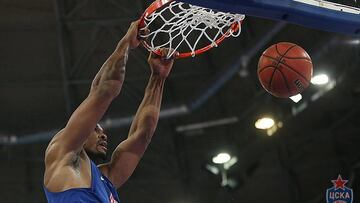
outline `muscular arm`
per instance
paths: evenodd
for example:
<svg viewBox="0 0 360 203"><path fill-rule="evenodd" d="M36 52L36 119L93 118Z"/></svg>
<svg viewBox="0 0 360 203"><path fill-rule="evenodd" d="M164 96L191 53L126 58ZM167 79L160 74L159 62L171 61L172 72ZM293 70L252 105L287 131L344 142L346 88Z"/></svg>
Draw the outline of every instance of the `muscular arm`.
<svg viewBox="0 0 360 203"><path fill-rule="evenodd" d="M149 80L144 96L142 103L141 103L135 116L129 132L128 139L140 139L136 141L141 141L138 146L129 148L130 152L140 155L144 153L147 146L150 142L155 131L159 117L165 79L156 75L152 74Z"/></svg>
<svg viewBox="0 0 360 203"><path fill-rule="evenodd" d="M128 57L129 41L122 39L113 54L108 58L95 77L92 83L89 95L87 97L74 112L70 118L65 128L59 133L53 139L50 143L47 152L53 147L62 152L58 153L63 154L69 152L76 152L81 150L84 143L88 137L94 130L97 124L104 114L112 101L120 92L124 80L125 72L125 67Z"/></svg>
<svg viewBox="0 0 360 203"><path fill-rule="evenodd" d="M110 162L99 167L109 178L116 187L120 187L130 176L132 174L150 142L156 128L159 117L161 103L165 80L171 69L173 61L160 62L160 59L152 59L150 56L149 61L152 68L152 72L146 89L144 97L139 107L135 116L129 132L128 137L126 140L119 144L112 155ZM161 64L156 64L157 61Z"/></svg>
<svg viewBox="0 0 360 203"><path fill-rule="evenodd" d="M95 127L106 111L111 102L120 92L124 80L125 72L125 67L127 59L129 44L128 40L121 40L113 54L108 59L101 68L94 79L92 83L89 95L87 97L74 112L71 116L67 124L50 142L45 153L45 166L44 183L47 188L53 191L62 191L69 188L83 186L84 183L78 179L78 175L83 173L80 168L79 164L80 153L86 140L94 131Z"/></svg>
<svg viewBox="0 0 360 203"><path fill-rule="evenodd" d="M45 161L46 169L45 174L47 174L47 168L56 165L61 160L70 160L81 151L85 142L94 130L96 125L105 113L114 98L120 93L125 75L125 66L127 62L129 49L137 47L139 44L137 37L137 22L133 22L130 27L127 33L118 44L115 50L103 65L95 77L91 85L90 93L84 101L80 105L71 116L65 128L62 130L53 138L48 147L45 154Z"/></svg>

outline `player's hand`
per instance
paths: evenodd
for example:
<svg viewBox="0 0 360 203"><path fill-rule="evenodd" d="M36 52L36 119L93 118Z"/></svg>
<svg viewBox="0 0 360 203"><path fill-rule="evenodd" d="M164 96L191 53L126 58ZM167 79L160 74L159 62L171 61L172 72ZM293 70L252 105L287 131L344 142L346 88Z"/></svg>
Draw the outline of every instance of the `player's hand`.
<svg viewBox="0 0 360 203"><path fill-rule="evenodd" d="M137 48L139 46L140 42L138 35L138 28L139 20L137 21L132 22L126 34L123 39L127 41L129 44L131 49Z"/></svg>
<svg viewBox="0 0 360 203"><path fill-rule="evenodd" d="M166 49L162 49L160 50L161 54L160 56L156 54L151 52L149 58L148 57L148 62L150 66L153 75L161 76L159 77L163 78L167 78L172 68L175 58L176 55L178 55L178 52L175 52L168 60L166 57L169 51L173 51L174 50Z"/></svg>

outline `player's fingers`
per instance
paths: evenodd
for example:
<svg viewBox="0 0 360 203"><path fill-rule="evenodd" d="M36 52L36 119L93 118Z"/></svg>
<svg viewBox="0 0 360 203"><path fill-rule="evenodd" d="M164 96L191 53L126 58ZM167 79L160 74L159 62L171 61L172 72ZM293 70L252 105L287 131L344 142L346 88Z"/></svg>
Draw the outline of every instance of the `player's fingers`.
<svg viewBox="0 0 360 203"><path fill-rule="evenodd" d="M147 28L142 28L144 29L140 29L138 32L138 40L146 40L148 37L150 33L150 30Z"/></svg>
<svg viewBox="0 0 360 203"><path fill-rule="evenodd" d="M179 54L178 52L173 49L164 48L160 50L161 54L161 58L164 60L174 60ZM170 56L168 55L171 54Z"/></svg>
<svg viewBox="0 0 360 203"><path fill-rule="evenodd" d="M154 59L161 58L161 52L157 51L153 52L150 52L149 59L150 61L150 59Z"/></svg>

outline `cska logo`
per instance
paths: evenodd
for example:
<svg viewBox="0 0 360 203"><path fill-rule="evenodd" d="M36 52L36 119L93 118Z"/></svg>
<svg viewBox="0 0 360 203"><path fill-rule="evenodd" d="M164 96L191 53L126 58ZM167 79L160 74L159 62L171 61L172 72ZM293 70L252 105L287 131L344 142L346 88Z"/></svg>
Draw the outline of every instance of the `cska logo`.
<svg viewBox="0 0 360 203"><path fill-rule="evenodd" d="M352 203L353 201L353 193L352 189L349 188L344 185L349 181L347 180L343 180L340 174L338 176L337 180L332 180L331 182L335 185L331 188L327 189L326 193L326 197L327 203Z"/></svg>

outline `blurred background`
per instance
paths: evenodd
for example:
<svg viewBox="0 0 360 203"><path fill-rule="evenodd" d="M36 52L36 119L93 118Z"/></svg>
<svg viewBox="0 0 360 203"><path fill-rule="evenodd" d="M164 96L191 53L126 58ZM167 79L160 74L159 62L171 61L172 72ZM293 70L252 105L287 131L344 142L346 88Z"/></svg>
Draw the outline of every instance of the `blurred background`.
<svg viewBox="0 0 360 203"><path fill-rule="evenodd" d="M171 75L166 82L161 118L155 136L143 159L132 177L119 191L120 199L127 203L212 203L239 202L316 203L325 202L326 189L333 187L332 182L340 173L354 192L354 202L360 201L360 81L360 38L316 30L285 23L247 16L240 37L228 39L219 47L196 57L176 61ZM50 139L66 122L73 111L88 94L91 81L102 64L112 52L132 21L137 20L151 1L129 0L52 0L0 0L0 172L0 202L20 202L35 203L46 202L43 191L44 152ZM314 63L314 75L326 80L315 81L302 95L302 99L296 103L290 99L278 99L265 92L257 78L257 62L263 51L272 44L285 41L295 43L307 50ZM142 47L131 52L127 67L126 80L120 96L114 101L102 121L109 138L110 152L126 137L131 119L141 101L150 72L147 63L148 52ZM257 129L254 123L264 117L272 118L268 129ZM360 3L351 1L355 7Z"/></svg>

